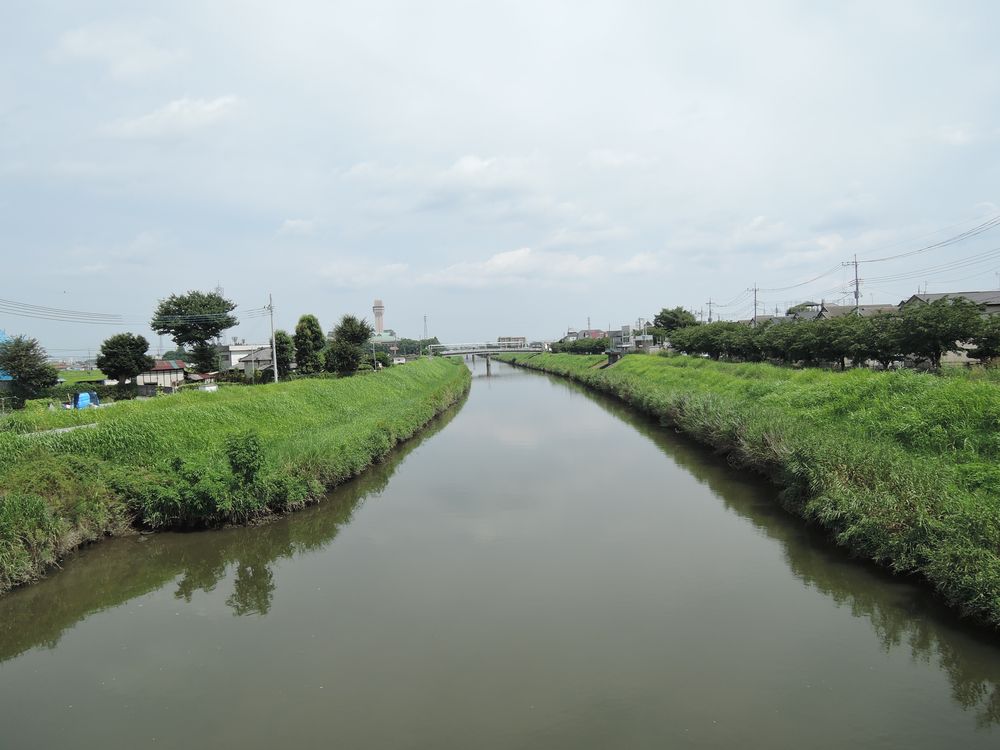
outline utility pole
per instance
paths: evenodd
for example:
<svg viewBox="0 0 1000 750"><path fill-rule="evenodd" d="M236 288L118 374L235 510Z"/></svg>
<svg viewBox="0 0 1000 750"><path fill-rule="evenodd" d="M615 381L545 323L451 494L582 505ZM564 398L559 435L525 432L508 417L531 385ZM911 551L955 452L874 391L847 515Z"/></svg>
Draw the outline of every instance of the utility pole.
<svg viewBox="0 0 1000 750"><path fill-rule="evenodd" d="M273 299L271 294L269 292L269 301L268 308L270 316L271 337L272 359L273 380L276 384L278 381L278 371L276 345L273 312Z"/></svg>
<svg viewBox="0 0 1000 750"><path fill-rule="evenodd" d="M855 254L852 261L844 262L840 265L845 266L854 266L854 290L853 294L855 302L855 313L859 313L860 295L860 285L858 268L859 264L856 254Z"/></svg>
<svg viewBox="0 0 1000 750"><path fill-rule="evenodd" d="M707 303L708 307L708 322L710 325L713 321L713 316L712 312L713 304L711 297Z"/></svg>
<svg viewBox="0 0 1000 750"><path fill-rule="evenodd" d="M424 356L424 352L423 347L426 342L428 338L427 317L426 313L423 316L423 336L424 344L421 345L421 356Z"/></svg>
<svg viewBox="0 0 1000 750"><path fill-rule="evenodd" d="M756 326L756 318L758 306L758 302L757 297L759 289L755 283L754 287L747 290L748 291L752 291L754 295L754 309L751 321L752 326Z"/></svg>

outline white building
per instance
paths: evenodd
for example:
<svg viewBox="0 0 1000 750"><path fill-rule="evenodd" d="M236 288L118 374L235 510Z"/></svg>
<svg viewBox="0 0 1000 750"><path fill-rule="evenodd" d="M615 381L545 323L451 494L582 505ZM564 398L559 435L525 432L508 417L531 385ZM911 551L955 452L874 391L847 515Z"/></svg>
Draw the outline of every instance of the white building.
<svg viewBox="0 0 1000 750"><path fill-rule="evenodd" d="M245 357L263 349L269 349L269 344L258 344L254 345L242 344L229 344L218 347L218 370L223 371L234 369L243 368L243 364L241 362Z"/></svg>
<svg viewBox="0 0 1000 750"><path fill-rule="evenodd" d="M135 379L136 385L153 385L163 388L173 388L182 384L185 379L185 369L186 365L183 361L175 360L155 360L152 370L141 373Z"/></svg>

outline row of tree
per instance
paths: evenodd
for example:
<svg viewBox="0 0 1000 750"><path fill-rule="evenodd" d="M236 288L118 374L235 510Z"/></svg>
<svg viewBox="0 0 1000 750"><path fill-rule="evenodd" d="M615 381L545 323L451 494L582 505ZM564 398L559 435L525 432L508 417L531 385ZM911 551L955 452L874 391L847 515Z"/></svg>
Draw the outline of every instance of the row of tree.
<svg viewBox="0 0 1000 750"><path fill-rule="evenodd" d="M369 323L352 315L344 315L336 327L326 336L322 336L322 329L314 315L304 315L297 325L294 339L297 367L302 374L311 374L323 371L346 376L353 375L367 359L374 369L377 360L372 360L366 346L375 331ZM378 364L388 364L387 358Z"/></svg>
<svg viewBox="0 0 1000 750"><path fill-rule="evenodd" d="M390 363L387 353L377 352L373 357L366 346L373 333L372 325L352 315L345 315L334 329L325 335L315 315L303 315L298 322L293 336L282 330L276 330L274 359L280 377L287 377L295 363L298 372L306 375L324 372L352 375L365 363L374 368L378 363L387 367ZM238 324L238 320L232 313L237 306L217 292L190 291L160 301L151 319L151 328L159 334L170 336L179 349L167 354L170 359L185 359L201 372L218 370L219 352L214 343L224 331ZM37 398L58 382L58 371L48 362L45 350L35 338L16 336L0 343L0 370L11 374L13 395L21 399ZM149 343L144 336L121 332L110 337L102 343L95 365L109 378L124 383L153 368L154 360L149 354Z"/></svg>
<svg viewBox="0 0 1000 750"><path fill-rule="evenodd" d="M611 344L608 337L594 339L588 338L576 339L578 340L570 342L556 342L551 345L551 351L557 353L590 354L599 354L605 352Z"/></svg>
<svg viewBox="0 0 1000 750"><path fill-rule="evenodd" d="M678 351L743 361L779 360L785 363L801 363L805 364L836 363L843 369L849 360L857 366L874 361L887 368L895 362L911 359L926 362L935 369L940 367L942 357L949 352L968 351L970 357L986 362L1000 354L1000 316L984 317L979 306L963 298L944 298L928 303L913 303L898 311L863 317L852 314L831 319L768 322L756 327L734 322L722 322L678 328L669 334L670 345Z"/></svg>

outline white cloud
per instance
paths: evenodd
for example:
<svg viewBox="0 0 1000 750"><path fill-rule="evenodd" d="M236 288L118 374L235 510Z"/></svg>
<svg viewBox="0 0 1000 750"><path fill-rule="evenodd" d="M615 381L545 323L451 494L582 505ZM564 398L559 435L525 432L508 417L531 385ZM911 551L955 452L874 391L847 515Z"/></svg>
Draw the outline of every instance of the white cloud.
<svg viewBox="0 0 1000 750"><path fill-rule="evenodd" d="M168 247L167 243L157 232L150 230L143 230L130 241L122 245L107 247L75 246L68 253L70 263L64 267L60 266L60 272L67 275L78 274L100 274L149 265ZM76 262L85 260L93 260L94 262L78 266Z"/></svg>
<svg viewBox="0 0 1000 750"><path fill-rule="evenodd" d="M113 77L122 80L141 78L174 65L186 57L185 50L167 48L156 44L149 37L157 32L158 28L155 24L95 23L65 32L59 38L52 57L58 62L92 61L106 64Z"/></svg>
<svg viewBox="0 0 1000 750"><path fill-rule="evenodd" d="M620 261L599 254L579 255L574 253L542 250L524 247L518 249L496 253L482 261L459 262L433 272L420 275L416 280L418 284L463 288L479 288L516 285L535 287L576 287L587 286L612 274L648 273L666 268L660 256L652 253L640 253Z"/></svg>
<svg viewBox="0 0 1000 750"><path fill-rule="evenodd" d="M949 125L940 127L937 133L938 138L945 143L954 146L964 146L972 143L977 139L977 135L974 129L967 125Z"/></svg>
<svg viewBox="0 0 1000 750"><path fill-rule="evenodd" d="M185 98L174 100L152 112L135 118L121 120L106 127L104 131L107 135L128 139L148 139L182 137L216 124L232 116L240 105L240 99L232 94L212 99L197 99Z"/></svg>
<svg viewBox="0 0 1000 750"><path fill-rule="evenodd" d="M637 155L631 152L612 149L597 149L589 152L587 156L586 162L590 167L598 168L615 169L630 166L635 166L643 164L643 160Z"/></svg>
<svg viewBox="0 0 1000 750"><path fill-rule="evenodd" d="M318 223L315 219L285 219L278 231L280 235L293 235L308 236L314 234L317 227Z"/></svg>
<svg viewBox="0 0 1000 750"><path fill-rule="evenodd" d="M616 273L625 274L642 274L668 271L670 267L661 254L647 252L635 254L614 268Z"/></svg>
<svg viewBox="0 0 1000 750"><path fill-rule="evenodd" d="M786 224L780 221L772 221L764 216L757 216L748 222L737 227L732 234L732 244L738 248L743 247L751 247L770 246L790 238L790 231Z"/></svg>
<svg viewBox="0 0 1000 750"><path fill-rule="evenodd" d="M329 280L332 286L342 288L364 288L379 284L396 283L405 280L409 275L410 268L407 264L399 262L380 263L356 258L341 258L327 263L320 268L320 274Z"/></svg>

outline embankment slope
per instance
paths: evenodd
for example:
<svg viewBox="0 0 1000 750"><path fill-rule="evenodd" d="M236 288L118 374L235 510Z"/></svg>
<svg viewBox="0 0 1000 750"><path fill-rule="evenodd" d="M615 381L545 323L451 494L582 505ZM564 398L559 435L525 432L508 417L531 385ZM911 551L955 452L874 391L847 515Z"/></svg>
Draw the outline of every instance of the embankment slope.
<svg viewBox="0 0 1000 750"><path fill-rule="evenodd" d="M828 529L840 545L899 573L923 576L945 600L965 614L1000 628L1000 386L990 380L903 372L795 370L763 364L728 364L696 358L630 355L611 367L600 368L605 357L545 354L528 357L506 354L501 360L564 376L621 399L728 455L731 461L767 475L783 488L782 501L789 510Z"/></svg>
<svg viewBox="0 0 1000 750"><path fill-rule="evenodd" d="M179 528L250 522L265 515L293 510L321 497L326 490L353 477L388 454L394 445L408 438L464 395L470 384L469 370L459 361L438 358L411 363L374 374L345 378L313 378L263 386L222 388L216 393L191 392L75 413L28 408L0 422L0 592L37 577L63 555L83 543L134 528ZM55 429L93 423L91 428L60 432Z"/></svg>

